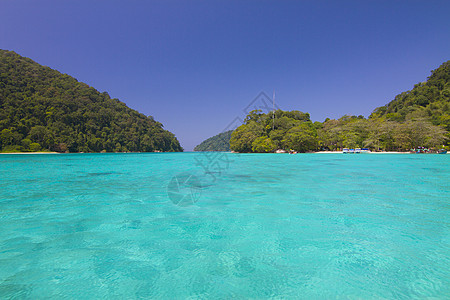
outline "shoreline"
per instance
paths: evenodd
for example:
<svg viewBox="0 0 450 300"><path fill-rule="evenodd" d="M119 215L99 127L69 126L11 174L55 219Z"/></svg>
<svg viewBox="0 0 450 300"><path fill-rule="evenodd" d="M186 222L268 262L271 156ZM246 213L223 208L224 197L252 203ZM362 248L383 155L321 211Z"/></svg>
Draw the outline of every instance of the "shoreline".
<svg viewBox="0 0 450 300"><path fill-rule="evenodd" d="M61 154L57 152L0 152L0 154L4 154L11 155L11 154L16 155L21 155L38 154Z"/></svg>
<svg viewBox="0 0 450 300"><path fill-rule="evenodd" d="M406 152L388 151L381 151L379 152L373 152L355 153L346 153L349 154L410 154L410 152ZM341 151L317 151L319 152L314 152L312 153L323 154L343 154L343 152Z"/></svg>
<svg viewBox="0 0 450 300"><path fill-rule="evenodd" d="M66 154L68 153L50 152L0 152L0 155L31 155L36 154L40 155L57 154ZM345 153L348 154L416 154L408 152L384 151L379 151L381 152L376 152L354 153ZM345 154L341 151L319 151L315 152L303 153L297 153L300 154ZM108 152L108 154L115 153L159 153L157 152ZM224 151L206 151L209 152L221 152L237 154L246 154L244 153ZM277 154L275 153L246 153L249 154ZM192 151L192 153L200 153L203 151ZM161 153L178 153L176 152L158 152ZM102 154L102 152L93 152L95 153ZM177 152L180 153L190 153L188 152ZM280 154L290 154L288 153L277 153ZM424 153L427 154L437 154L435 153ZM79 153L71 153L74 154L81 154ZM446 153L450 155L450 152ZM92 154L94 153L89 153Z"/></svg>

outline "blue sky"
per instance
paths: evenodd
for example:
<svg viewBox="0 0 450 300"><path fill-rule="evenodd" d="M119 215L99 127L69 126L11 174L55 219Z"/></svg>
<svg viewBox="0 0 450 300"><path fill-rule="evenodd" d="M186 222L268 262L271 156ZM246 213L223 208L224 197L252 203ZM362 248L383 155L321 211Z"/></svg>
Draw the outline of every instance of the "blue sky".
<svg viewBox="0 0 450 300"><path fill-rule="evenodd" d="M269 94L275 89L277 105L282 109L309 112L313 121L323 121L326 117L338 118L345 114L368 116L374 108L386 104L400 92L411 89L414 84L426 80L431 71L450 58L450 1L251 1L177 1L173 0L155 1L44 1L0 0L0 48L11 50L76 78L123 101L130 107L155 118L176 135L185 149L190 150L203 140L222 131L235 117L243 115L243 110L262 90Z"/></svg>

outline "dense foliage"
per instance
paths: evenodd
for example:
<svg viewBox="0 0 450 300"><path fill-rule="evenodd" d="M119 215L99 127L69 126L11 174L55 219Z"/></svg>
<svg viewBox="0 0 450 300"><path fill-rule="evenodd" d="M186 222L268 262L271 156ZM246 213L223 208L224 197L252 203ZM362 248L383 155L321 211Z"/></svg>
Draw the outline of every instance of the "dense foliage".
<svg viewBox="0 0 450 300"><path fill-rule="evenodd" d="M337 150L345 147L350 148L358 148L366 147L378 151L382 150L387 151L407 151L418 147L441 148L448 138L448 133L443 126L433 125L429 118L419 117L412 115L403 122L394 121L383 118L376 118L372 117L365 119L361 117L349 116L345 116L337 120L327 120L318 131L319 142L322 149Z"/></svg>
<svg viewBox="0 0 450 300"><path fill-rule="evenodd" d="M195 147L193 151L230 151L230 142L231 134L234 130L228 130L230 131L223 132L219 134L207 139L200 144Z"/></svg>
<svg viewBox="0 0 450 300"><path fill-rule="evenodd" d="M319 122L313 123L310 119L309 114L298 111L288 111L276 110L273 119L272 113L264 114L258 110L254 110L245 118L245 123L237 128L232 134L230 142L231 150L239 152L257 152L261 153L268 152L273 152L277 149L291 149L303 152L313 150L317 150L319 146L317 131L321 124Z"/></svg>
<svg viewBox="0 0 450 300"><path fill-rule="evenodd" d="M0 50L0 149L5 152L16 151L32 151L47 150L63 152L97 152L106 151L110 152L143 151L147 152L156 151L182 151L180 144L174 135L163 128L162 124L128 107L117 99L111 99L107 92L102 93L70 76L51 69L19 55L11 51Z"/></svg>
<svg viewBox="0 0 450 300"><path fill-rule="evenodd" d="M404 92L396 96L394 100L382 107L376 108L370 117L381 117L386 120L391 121L403 122L416 118L424 118L430 121L435 125L443 125L450 132L450 61L446 61L437 69L432 71L431 75L426 82L416 84L411 91Z"/></svg>
<svg viewBox="0 0 450 300"><path fill-rule="evenodd" d="M440 148L449 141L450 121L450 62L446 62L440 67L433 71L427 82L418 84L410 91L402 93L387 105L376 109L367 120L362 116L344 116L337 120L326 119L323 123L310 121L309 114L296 111L287 112L279 110L275 112L275 119L272 119L272 113L264 114L259 111L252 111L247 117L244 123L232 133L230 141L231 150L242 152L273 152L277 149L294 150L301 152L324 150L336 150L344 148L360 148L367 147L372 150L403 151L419 147Z"/></svg>

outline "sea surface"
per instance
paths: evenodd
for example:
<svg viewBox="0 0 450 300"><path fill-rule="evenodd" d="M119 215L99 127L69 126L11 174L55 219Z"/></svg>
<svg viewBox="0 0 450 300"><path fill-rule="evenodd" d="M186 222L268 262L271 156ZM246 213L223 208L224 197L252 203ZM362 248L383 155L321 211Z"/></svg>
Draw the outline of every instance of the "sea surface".
<svg viewBox="0 0 450 300"><path fill-rule="evenodd" d="M450 155L382 154L242 154L220 153L139 153L131 154L0 155L0 299L269 299L450 299Z"/></svg>

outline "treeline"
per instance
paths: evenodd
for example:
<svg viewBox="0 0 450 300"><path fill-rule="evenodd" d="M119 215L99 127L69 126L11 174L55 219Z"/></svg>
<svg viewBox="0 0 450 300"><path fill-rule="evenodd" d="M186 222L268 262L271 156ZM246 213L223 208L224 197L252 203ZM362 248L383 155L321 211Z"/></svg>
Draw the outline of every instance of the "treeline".
<svg viewBox="0 0 450 300"><path fill-rule="evenodd" d="M410 91L398 95L395 99L385 106L376 109L367 120L362 116L344 116L337 120L326 119L323 123L311 121L309 114L298 111L286 111L276 110L274 120L271 113L265 114L260 111L253 111L246 117L245 122L232 133L230 141L231 150L239 152L273 152L277 149L294 150L300 152L305 152L323 150L336 150L344 148L361 148L366 147L372 150L397 151L406 151L410 149L419 147L440 148L448 143L450 136L450 62L446 62L440 67L433 71L427 82L418 84Z"/></svg>
<svg viewBox="0 0 450 300"><path fill-rule="evenodd" d="M140 151L146 152L159 151L182 151L180 144L172 133L164 129L162 124L128 107L117 99L113 99L105 92L101 93L86 84L79 82L73 77L58 72L19 55L11 51L0 50L0 149L4 152L27 151L88 152L117 152Z"/></svg>
<svg viewBox="0 0 450 300"><path fill-rule="evenodd" d="M448 133L443 126L433 125L431 121L419 114L414 114L407 117L404 122L399 122L378 118L371 117L368 119L352 116L353 117L345 116L337 120L328 120L322 124L318 130L318 136L319 148L323 150L336 150L344 148L367 148L377 151L407 151L418 147L441 148L448 138Z"/></svg>
<svg viewBox="0 0 450 300"><path fill-rule="evenodd" d="M285 111L279 110L275 111L275 119L272 118L272 113L264 114L259 110L254 110L247 115L244 125L239 126L232 134L230 142L231 150L239 152L273 152L278 149L294 149L298 151L305 152L311 150L316 150L318 147L317 132L317 124L311 122L309 114L296 111Z"/></svg>
<svg viewBox="0 0 450 300"><path fill-rule="evenodd" d="M390 121L382 118L372 118L366 119L360 116L345 116L337 120L327 120L323 123L310 121L308 114L296 111L286 111L276 110L274 120L271 113L265 115L259 111L252 111L247 117L245 123L239 127L232 133L230 141L231 150L239 152L253 152L258 153L273 152L278 149L293 150L300 152L309 152L323 150L338 150L344 148L362 148L366 147L378 151L382 150L389 151L404 151L421 146L432 148L441 148L443 144L448 138L448 133L443 126L433 125L430 120L421 116L417 117L409 117L403 122Z"/></svg>
<svg viewBox="0 0 450 300"><path fill-rule="evenodd" d="M200 144L195 147L193 151L230 151L230 140L233 130L228 130L230 131L223 132L219 134L207 139Z"/></svg>

